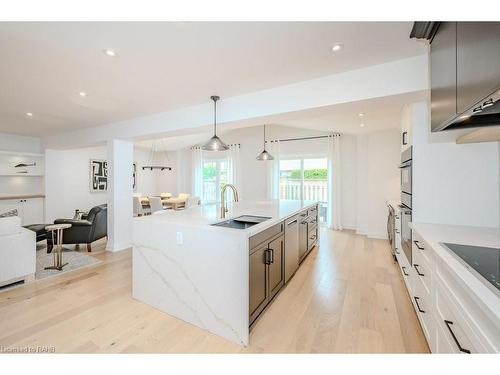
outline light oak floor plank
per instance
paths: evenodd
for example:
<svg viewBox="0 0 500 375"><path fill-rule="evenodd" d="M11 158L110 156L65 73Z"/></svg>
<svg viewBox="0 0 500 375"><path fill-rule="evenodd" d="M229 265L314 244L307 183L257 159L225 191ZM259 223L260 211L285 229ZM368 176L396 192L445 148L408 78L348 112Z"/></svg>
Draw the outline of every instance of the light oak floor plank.
<svg viewBox="0 0 500 375"><path fill-rule="evenodd" d="M293 278L259 319L251 331L249 348L243 348L137 301L131 297L131 278L132 264L131 249L116 253L105 252L105 241L94 244L91 255L103 261L96 265L0 292L0 347L53 346L57 352L99 353L425 353L429 351L397 266L393 261L387 241L370 239L350 231L332 231L322 228L320 243L305 260ZM84 246L79 251L86 252Z"/></svg>

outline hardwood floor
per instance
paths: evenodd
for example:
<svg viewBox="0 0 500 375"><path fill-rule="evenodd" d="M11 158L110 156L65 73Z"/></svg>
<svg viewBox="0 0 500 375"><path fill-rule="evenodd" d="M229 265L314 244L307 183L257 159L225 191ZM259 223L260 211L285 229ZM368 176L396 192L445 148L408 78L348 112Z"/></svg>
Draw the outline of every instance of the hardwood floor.
<svg viewBox="0 0 500 375"><path fill-rule="evenodd" d="M322 228L320 246L311 252L288 285L282 291L253 328L249 348L243 348L137 301L131 298L131 250L114 253L104 252L104 243L96 246L92 255L102 260L100 264L9 290L0 292L0 348L48 346L60 352L221 353L251 352L256 353L425 353L429 350L398 270L392 259L387 241L369 239L349 231L335 232ZM83 246L80 251L87 252Z"/></svg>

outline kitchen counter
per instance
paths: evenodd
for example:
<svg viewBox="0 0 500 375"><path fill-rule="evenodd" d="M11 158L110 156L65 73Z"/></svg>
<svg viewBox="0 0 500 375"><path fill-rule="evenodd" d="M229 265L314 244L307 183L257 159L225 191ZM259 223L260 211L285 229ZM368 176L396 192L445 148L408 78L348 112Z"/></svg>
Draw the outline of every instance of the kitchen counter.
<svg viewBox="0 0 500 375"><path fill-rule="evenodd" d="M249 325L249 237L275 225L309 207L314 206L318 202L276 201L246 201L230 204L225 219L218 218L220 206L215 204L198 206L179 211L167 210L149 216L134 218L133 231L133 297L171 315L244 346L248 345ZM209 225L240 215L253 215L270 217L270 219L246 229L236 229Z"/></svg>
<svg viewBox="0 0 500 375"><path fill-rule="evenodd" d="M229 230L238 233L242 233L249 237L290 217L302 210L318 203L311 201L283 200L275 200L271 201L251 201L233 202L229 204L225 219L220 218L220 204L209 204L192 207L188 209L179 211L169 210L160 211L150 216L144 216L137 219L147 221L157 221L181 225L188 227L195 227L226 232ZM269 217L271 218L246 229L238 229L215 226L210 226L212 224L224 221L242 215L249 215Z"/></svg>
<svg viewBox="0 0 500 375"><path fill-rule="evenodd" d="M463 283L472 295L500 321L500 298L489 288L473 273L453 255L441 245L442 242L498 248L500 248L500 228L493 228L462 226L435 224L411 223L410 226L432 247L436 254L455 274Z"/></svg>

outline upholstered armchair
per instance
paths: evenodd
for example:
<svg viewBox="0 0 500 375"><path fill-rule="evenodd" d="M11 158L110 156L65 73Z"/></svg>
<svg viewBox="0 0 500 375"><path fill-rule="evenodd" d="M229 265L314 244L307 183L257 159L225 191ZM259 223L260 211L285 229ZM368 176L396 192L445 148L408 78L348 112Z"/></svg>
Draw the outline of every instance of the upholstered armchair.
<svg viewBox="0 0 500 375"><path fill-rule="evenodd" d="M53 224L60 224L67 223L72 225L71 227L63 231L63 244L86 244L88 252L91 252L91 243L103 237L107 236L107 205L103 204L92 208L87 215L80 219L56 219ZM52 241L52 237L49 233L47 236L47 253L51 252L54 244Z"/></svg>

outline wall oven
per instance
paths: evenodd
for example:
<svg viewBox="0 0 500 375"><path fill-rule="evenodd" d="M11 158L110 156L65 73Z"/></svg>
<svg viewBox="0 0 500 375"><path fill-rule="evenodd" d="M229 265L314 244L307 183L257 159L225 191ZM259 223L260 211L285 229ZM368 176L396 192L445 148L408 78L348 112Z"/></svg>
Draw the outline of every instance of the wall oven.
<svg viewBox="0 0 500 375"><path fill-rule="evenodd" d="M410 147L402 153L401 160L400 170L401 188L401 203L405 206L411 209L412 207L412 147Z"/></svg>
<svg viewBox="0 0 500 375"><path fill-rule="evenodd" d="M410 226L410 222L412 221L412 147L410 147L402 152L400 169L401 177L401 201L402 205L401 210L401 239L402 249L409 263L412 264L412 234Z"/></svg>

